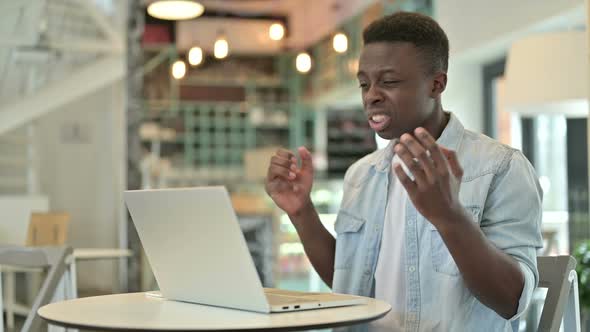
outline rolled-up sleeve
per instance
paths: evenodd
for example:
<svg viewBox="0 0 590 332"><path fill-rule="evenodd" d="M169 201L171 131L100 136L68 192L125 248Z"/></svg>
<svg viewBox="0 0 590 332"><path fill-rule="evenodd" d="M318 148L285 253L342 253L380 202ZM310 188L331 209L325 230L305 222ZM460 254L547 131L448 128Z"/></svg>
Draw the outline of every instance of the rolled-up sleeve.
<svg viewBox="0 0 590 332"><path fill-rule="evenodd" d="M527 308L532 298L533 292L536 287L538 282L536 277L536 273L527 265L525 263L519 262L519 265L524 277L524 286L519 300L517 312L514 316L510 318L511 321L519 318L524 312Z"/></svg>
<svg viewBox="0 0 590 332"><path fill-rule="evenodd" d="M515 259L518 263L524 278L524 286L519 300L517 313L510 320L515 320L525 311L531 299L533 291L537 287L539 278L538 274L536 256L537 249L542 248L543 244L541 232L542 210L542 191L533 167L520 151L513 150L504 160L492 182L482 218L481 228L486 237L498 248Z"/></svg>

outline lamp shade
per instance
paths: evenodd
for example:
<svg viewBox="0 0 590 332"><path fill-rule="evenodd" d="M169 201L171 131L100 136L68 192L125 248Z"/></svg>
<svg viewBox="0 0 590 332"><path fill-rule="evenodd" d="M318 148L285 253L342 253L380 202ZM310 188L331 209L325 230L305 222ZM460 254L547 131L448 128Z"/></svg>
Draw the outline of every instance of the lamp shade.
<svg viewBox="0 0 590 332"><path fill-rule="evenodd" d="M519 113L523 115L560 114L569 117L588 117L588 49L585 31L566 31L535 35L513 43L508 55L505 74L506 84L505 106L507 111Z"/></svg>

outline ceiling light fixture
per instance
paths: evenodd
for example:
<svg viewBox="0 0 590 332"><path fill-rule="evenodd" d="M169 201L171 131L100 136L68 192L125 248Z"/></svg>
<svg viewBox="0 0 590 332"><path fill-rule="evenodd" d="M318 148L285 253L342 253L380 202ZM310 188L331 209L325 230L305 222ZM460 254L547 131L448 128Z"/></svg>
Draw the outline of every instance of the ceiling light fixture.
<svg viewBox="0 0 590 332"><path fill-rule="evenodd" d="M195 18L202 15L204 11L204 6L199 2L191 0L158 0L148 4L147 12L152 16L159 19L170 20L183 20Z"/></svg>
<svg viewBox="0 0 590 332"><path fill-rule="evenodd" d="M306 73L310 71L312 64L311 58L309 54L305 52L302 52L297 55L296 60L296 69L301 73Z"/></svg>
<svg viewBox="0 0 590 332"><path fill-rule="evenodd" d="M172 71L172 76L176 79L182 79L186 74L186 69L187 71L186 64L181 60L177 60L177 61L173 63L171 71Z"/></svg>
<svg viewBox="0 0 590 332"><path fill-rule="evenodd" d="M348 40L347 36L343 33L337 33L333 38L333 47L336 52L340 53L344 53L347 51L348 47Z"/></svg>
<svg viewBox="0 0 590 332"><path fill-rule="evenodd" d="M202 63L203 59L203 52L201 48L196 46L190 49L188 55L188 60L190 65L193 66L197 66Z"/></svg>
<svg viewBox="0 0 590 332"><path fill-rule="evenodd" d="M277 41L282 40L285 34L285 30L284 26L280 23L274 23L270 25L269 30L269 36L271 40Z"/></svg>
<svg viewBox="0 0 590 332"><path fill-rule="evenodd" d="M229 50L229 46L228 42L224 36L220 36L215 42L214 47L214 56L218 59L222 59L228 56Z"/></svg>

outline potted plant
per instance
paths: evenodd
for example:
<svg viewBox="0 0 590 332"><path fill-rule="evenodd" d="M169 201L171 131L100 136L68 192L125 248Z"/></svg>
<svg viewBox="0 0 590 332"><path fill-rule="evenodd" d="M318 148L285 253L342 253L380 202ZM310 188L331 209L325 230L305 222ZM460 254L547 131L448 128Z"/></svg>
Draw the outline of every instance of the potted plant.
<svg viewBox="0 0 590 332"><path fill-rule="evenodd" d="M588 331L589 326L588 323L588 319L590 316L590 240L586 240L578 244L571 255L576 259L577 263L575 269L578 276L578 281L579 297L581 316L582 331Z"/></svg>

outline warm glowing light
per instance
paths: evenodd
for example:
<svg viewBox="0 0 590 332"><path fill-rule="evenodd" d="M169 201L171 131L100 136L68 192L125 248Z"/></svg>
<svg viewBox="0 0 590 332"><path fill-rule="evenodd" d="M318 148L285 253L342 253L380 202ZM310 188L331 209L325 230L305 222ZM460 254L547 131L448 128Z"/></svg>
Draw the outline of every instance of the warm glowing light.
<svg viewBox="0 0 590 332"><path fill-rule="evenodd" d="M333 38L333 47L335 51L339 53L343 53L347 51L348 45L348 39L346 35L342 33L337 33Z"/></svg>
<svg viewBox="0 0 590 332"><path fill-rule="evenodd" d="M303 53L298 54L296 58L296 68L299 72L304 73L306 73L310 71L312 64L311 58L309 54L305 52L301 52Z"/></svg>
<svg viewBox="0 0 590 332"><path fill-rule="evenodd" d="M172 66L172 76L176 79L182 79L186 74L186 69L187 71L186 65L183 60L179 60L175 62L174 62Z"/></svg>
<svg viewBox="0 0 590 332"><path fill-rule="evenodd" d="M188 0L159 0L149 4L147 10L150 15L158 19L171 20L183 20L195 18L203 14L204 10L204 6L196 1Z"/></svg>
<svg viewBox="0 0 590 332"><path fill-rule="evenodd" d="M196 66L202 63L203 59L203 52L201 48L199 47L193 47L189 50L188 57L189 65Z"/></svg>
<svg viewBox="0 0 590 332"><path fill-rule="evenodd" d="M226 39L224 38L220 38L215 41L214 48L214 56L219 59L222 59L228 56L229 52L229 45Z"/></svg>
<svg viewBox="0 0 590 332"><path fill-rule="evenodd" d="M285 32L284 26L280 23L273 23L269 28L269 35L270 39L277 41L283 39Z"/></svg>

